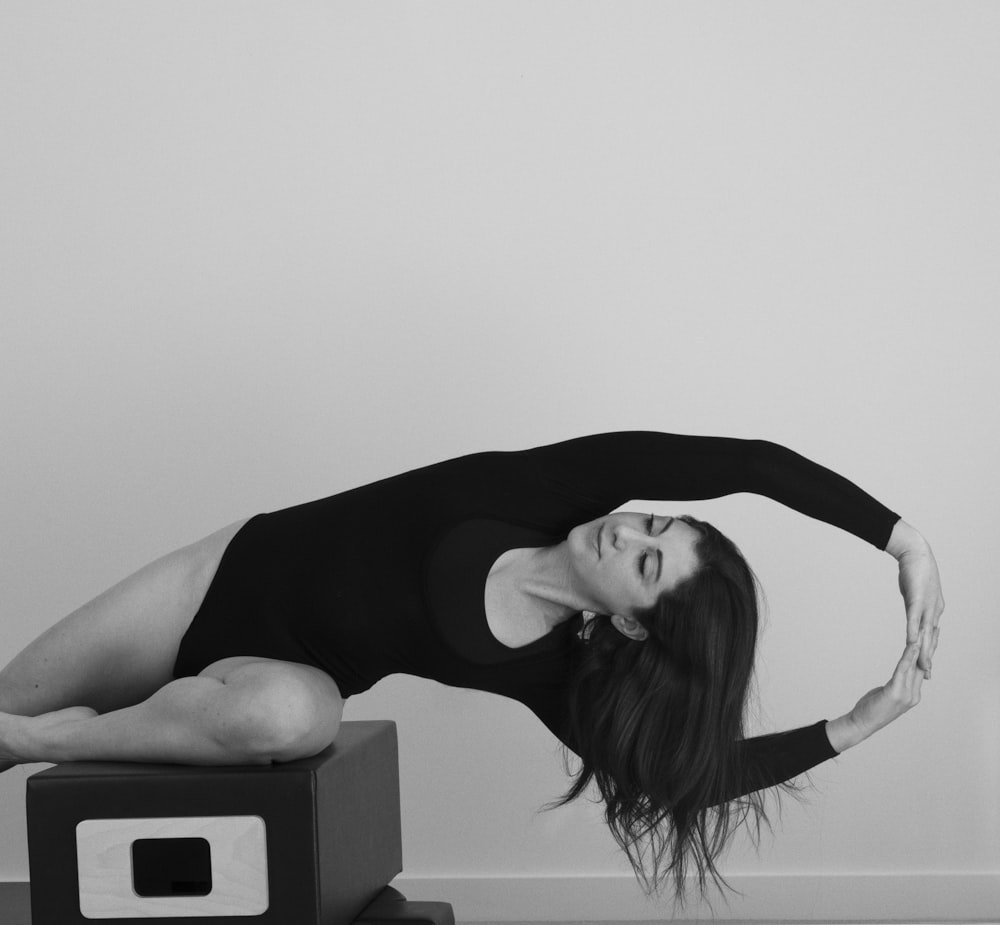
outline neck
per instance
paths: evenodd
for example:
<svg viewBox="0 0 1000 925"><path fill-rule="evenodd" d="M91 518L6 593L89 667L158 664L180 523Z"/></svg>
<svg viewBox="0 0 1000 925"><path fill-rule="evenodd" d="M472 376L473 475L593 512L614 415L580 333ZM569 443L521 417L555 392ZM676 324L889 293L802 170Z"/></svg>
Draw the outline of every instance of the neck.
<svg viewBox="0 0 1000 925"><path fill-rule="evenodd" d="M515 590L526 598L542 617L549 631L581 611L588 609L588 604L574 588L566 559L566 541L551 546L528 549L523 557L513 563L510 576Z"/></svg>

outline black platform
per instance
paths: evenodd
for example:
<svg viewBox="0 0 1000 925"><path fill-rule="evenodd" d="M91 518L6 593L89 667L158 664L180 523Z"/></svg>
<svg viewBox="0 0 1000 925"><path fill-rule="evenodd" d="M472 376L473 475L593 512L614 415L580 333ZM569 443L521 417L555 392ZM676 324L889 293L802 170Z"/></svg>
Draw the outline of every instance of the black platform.
<svg viewBox="0 0 1000 925"><path fill-rule="evenodd" d="M251 922L266 925L369 925L401 921L454 925L453 911L448 903L409 902L388 884L402 869L397 735L392 721L343 722L335 744L317 755L300 761L260 766L205 767L165 764L78 762L59 764L27 779L27 811L32 925L153 925L216 925Z"/></svg>

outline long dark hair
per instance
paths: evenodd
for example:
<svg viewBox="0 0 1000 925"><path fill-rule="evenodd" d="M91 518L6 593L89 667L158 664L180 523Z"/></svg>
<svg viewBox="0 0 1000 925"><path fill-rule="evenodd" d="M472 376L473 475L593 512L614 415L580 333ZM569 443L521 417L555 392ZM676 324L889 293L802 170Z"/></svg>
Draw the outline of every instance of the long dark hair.
<svg viewBox="0 0 1000 925"><path fill-rule="evenodd" d="M650 635L644 640L630 640L600 615L593 619L575 633L569 692L570 739L577 745L582 766L568 793L542 810L554 809L575 800L594 779L605 804L605 820L648 895L657 894L672 873L675 901L684 907L688 857L695 863L701 897L706 897L707 876L733 890L714 866L738 826L752 816L756 824L755 845L759 846L761 820L773 831L764 808L764 790L729 800L723 795L737 793L747 769L736 742L745 737L745 714L751 685L758 632L757 577L733 542L707 522L684 515L681 519L702 534L694 547L700 564L692 576L661 596L651 609L632 614ZM646 849L639 842L648 836L653 851L651 879L642 867ZM780 787L794 794L801 788L786 781ZM566 771L570 773L568 752L564 752ZM670 863L661 871L666 854Z"/></svg>

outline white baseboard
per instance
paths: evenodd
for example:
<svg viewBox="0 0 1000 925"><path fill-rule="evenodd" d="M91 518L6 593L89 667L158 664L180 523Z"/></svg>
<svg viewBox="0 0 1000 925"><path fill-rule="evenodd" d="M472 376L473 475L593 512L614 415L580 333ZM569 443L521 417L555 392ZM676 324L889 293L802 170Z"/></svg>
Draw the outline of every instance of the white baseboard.
<svg viewBox="0 0 1000 925"><path fill-rule="evenodd" d="M729 894L729 907L715 890L710 895L717 921L746 923L870 923L964 925L1000 925L1000 873L731 875L726 880L744 896ZM705 921L714 918L707 904L696 903L691 892L688 908L674 910L671 901L647 901L634 877L613 876L503 877L425 877L400 875L391 884L409 899L451 902L457 923L503 923L564 922Z"/></svg>

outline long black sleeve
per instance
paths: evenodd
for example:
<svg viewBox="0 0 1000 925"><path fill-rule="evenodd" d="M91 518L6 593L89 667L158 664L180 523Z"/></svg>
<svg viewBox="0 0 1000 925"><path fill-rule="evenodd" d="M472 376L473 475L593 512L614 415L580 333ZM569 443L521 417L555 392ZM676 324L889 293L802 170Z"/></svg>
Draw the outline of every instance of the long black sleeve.
<svg viewBox="0 0 1000 925"><path fill-rule="evenodd" d="M744 778L732 791L720 794L705 805L712 806L793 779L806 771L839 754L832 746L825 730L827 720L823 719L811 725L744 739L738 743L744 769ZM564 708L550 696L528 703L530 707L557 738L572 752L579 755L579 747L574 745L568 732L568 716Z"/></svg>
<svg viewBox="0 0 1000 925"><path fill-rule="evenodd" d="M790 780L826 760L840 754L833 749L825 730L827 720L823 719L812 725L742 740L739 744L745 768L744 779L735 792L722 794L711 805L734 799L740 796Z"/></svg>
<svg viewBox="0 0 1000 925"><path fill-rule="evenodd" d="M698 500L745 492L763 495L803 514L845 530L884 551L899 516L844 477L779 444L762 440L681 435L646 431L630 431L586 436L526 451L541 475L581 502L588 500L611 509L631 499Z"/></svg>

